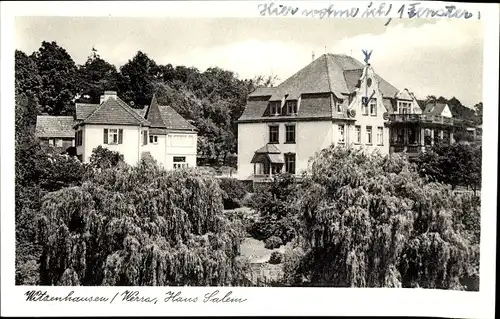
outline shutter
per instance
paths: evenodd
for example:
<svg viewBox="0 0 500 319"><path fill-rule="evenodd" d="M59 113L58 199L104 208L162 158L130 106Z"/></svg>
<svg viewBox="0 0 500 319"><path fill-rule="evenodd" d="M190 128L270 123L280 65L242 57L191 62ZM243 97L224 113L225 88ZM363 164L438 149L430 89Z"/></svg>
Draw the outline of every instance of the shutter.
<svg viewBox="0 0 500 319"><path fill-rule="evenodd" d="M119 129L118 134L118 144L123 144L123 129Z"/></svg>
<svg viewBox="0 0 500 319"><path fill-rule="evenodd" d="M103 138L104 144L108 144L108 129L104 129Z"/></svg>
<svg viewBox="0 0 500 319"><path fill-rule="evenodd" d="M144 143L142 144L147 145L148 143L148 131L144 131Z"/></svg>

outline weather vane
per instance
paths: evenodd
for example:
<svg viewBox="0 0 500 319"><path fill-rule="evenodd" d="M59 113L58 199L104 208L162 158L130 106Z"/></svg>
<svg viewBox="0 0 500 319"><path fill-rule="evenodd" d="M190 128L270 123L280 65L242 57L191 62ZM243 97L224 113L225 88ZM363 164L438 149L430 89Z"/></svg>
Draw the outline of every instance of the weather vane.
<svg viewBox="0 0 500 319"><path fill-rule="evenodd" d="M372 52L372 51L371 49L369 53L367 50L362 50L363 54L365 55L365 59L364 60L366 64L369 64L369 60L371 56Z"/></svg>

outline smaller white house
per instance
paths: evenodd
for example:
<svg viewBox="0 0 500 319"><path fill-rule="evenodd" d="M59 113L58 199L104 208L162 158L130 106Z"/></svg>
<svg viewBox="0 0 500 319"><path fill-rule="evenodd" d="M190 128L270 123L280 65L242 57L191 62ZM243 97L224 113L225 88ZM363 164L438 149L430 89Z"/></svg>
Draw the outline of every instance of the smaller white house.
<svg viewBox="0 0 500 319"><path fill-rule="evenodd" d="M196 167L197 141L197 129L169 106L162 106L158 104L154 95L150 106L140 109L133 109L117 96L116 92L107 90L101 98L100 104L89 104L77 103L75 121L75 143L77 155L82 162L89 162L93 149L99 146L121 153L124 157L125 162L131 165L136 165L144 154L149 153L167 170L177 168Z"/></svg>

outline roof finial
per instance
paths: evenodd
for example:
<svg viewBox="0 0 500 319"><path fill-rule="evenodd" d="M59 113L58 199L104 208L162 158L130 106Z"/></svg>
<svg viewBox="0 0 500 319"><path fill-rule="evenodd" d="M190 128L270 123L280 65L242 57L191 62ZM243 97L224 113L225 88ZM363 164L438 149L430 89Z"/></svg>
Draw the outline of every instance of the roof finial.
<svg viewBox="0 0 500 319"><path fill-rule="evenodd" d="M368 65L369 65L369 60L371 56L372 52L372 51L371 49L369 53L367 50L362 50L362 51L365 56L364 62Z"/></svg>
<svg viewBox="0 0 500 319"><path fill-rule="evenodd" d="M313 50L312 52L312 58L313 62L315 58L315 54Z"/></svg>

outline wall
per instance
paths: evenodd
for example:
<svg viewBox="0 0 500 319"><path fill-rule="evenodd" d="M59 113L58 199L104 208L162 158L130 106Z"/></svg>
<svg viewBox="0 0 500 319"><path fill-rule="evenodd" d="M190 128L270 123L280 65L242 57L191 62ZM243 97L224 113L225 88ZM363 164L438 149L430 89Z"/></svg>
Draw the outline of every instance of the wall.
<svg viewBox="0 0 500 319"><path fill-rule="evenodd" d="M142 144L140 133L140 126L104 125L87 124L83 126L83 145L78 147L77 148L77 154L82 156L84 162L89 162L93 149L100 145L103 147L113 151L116 151L124 155L124 161L130 165L136 165L140 157L140 152L142 151L138 145ZM103 144L103 131L105 128L110 129L123 129L123 143L114 145L110 144Z"/></svg>
<svg viewBox="0 0 500 319"><path fill-rule="evenodd" d="M165 168L168 170L173 169L173 157L178 156L185 157L188 167L196 167L197 147L197 133L179 132L177 133L171 133L167 134L166 145ZM184 141L178 140L182 136L187 136Z"/></svg>
<svg viewBox="0 0 500 319"><path fill-rule="evenodd" d="M309 160L317 152L331 145L333 140L333 130L332 121L304 121L286 122L264 123L240 123L238 126L238 178L244 180L252 178L254 171L254 165L251 161L256 151L267 144L269 141L269 125L279 125L279 144L275 144L282 154L291 152L296 154L296 173L299 174L303 170L307 170ZM285 144L285 124L295 124L296 136L296 144ZM285 170L285 165L283 165L283 173Z"/></svg>
<svg viewBox="0 0 500 319"><path fill-rule="evenodd" d="M387 111L383 103L383 97L378 87L378 82L375 77L373 69L370 67L365 69L364 73L361 79L361 83L359 91L356 94L349 108L356 111L355 122L349 128L349 142L355 147L364 149L370 152L374 151L378 151L384 154L389 154L389 128L386 126L387 120L384 120L383 115ZM369 113L368 115L363 115L362 102L362 97L366 96L370 97L374 90L375 92L372 98L376 98L377 104L377 109L376 116L370 115L370 109L368 109ZM361 143L356 145L355 141L355 125L361 126ZM383 144L378 146L377 139L377 127L383 127ZM372 126L372 145L368 144L366 132L366 126ZM368 78L372 78L372 84L368 87L367 82ZM338 130L336 126L334 130Z"/></svg>
<svg viewBox="0 0 500 319"><path fill-rule="evenodd" d="M161 167L166 167L166 135L156 135L158 138L158 143L156 144L151 143L148 136L148 144L144 146L141 147L141 152L150 152L151 156L155 158L159 165L163 166Z"/></svg>
<svg viewBox="0 0 500 319"><path fill-rule="evenodd" d="M441 114L443 117L452 118L452 114L450 109L448 105L446 105Z"/></svg>

